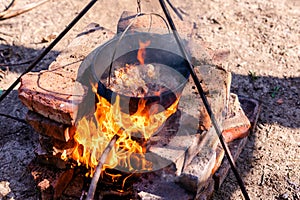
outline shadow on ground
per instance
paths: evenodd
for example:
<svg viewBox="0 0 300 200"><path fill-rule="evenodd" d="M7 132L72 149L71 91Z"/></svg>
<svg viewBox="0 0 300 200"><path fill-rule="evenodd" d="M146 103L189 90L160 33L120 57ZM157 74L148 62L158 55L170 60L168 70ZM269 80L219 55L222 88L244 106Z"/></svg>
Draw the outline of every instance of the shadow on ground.
<svg viewBox="0 0 300 200"><path fill-rule="evenodd" d="M18 92L14 89L0 104L0 156L0 191L1 189L0 198L8 199L12 198L21 199L37 199L37 191L33 180L30 174L27 170L27 166L34 157L34 151L37 146L38 136L28 124L24 122L27 111L18 98ZM0 89L9 87L17 78L20 74L24 72L37 56L39 56L43 49L34 49L21 46L13 46L2 44L0 44ZM51 62L53 62L59 53L56 51L52 51L31 71L40 71L48 68ZM3 116L2 114L12 116L12 117ZM3 193L8 192L3 198Z"/></svg>
<svg viewBox="0 0 300 200"><path fill-rule="evenodd" d="M240 95L246 96L262 101L262 109L259 121L261 123L273 124L276 123L282 126L292 128L300 128L300 77L288 78L280 78L269 76L244 76L237 74L233 74L232 85L231 91Z"/></svg>
<svg viewBox="0 0 300 200"><path fill-rule="evenodd" d="M36 49L28 48L21 46L14 46L2 44L0 44L0 68L3 72L8 70L10 72L21 73L41 54L44 49ZM58 51L50 51L45 57L32 71L38 71L42 70L47 69L51 62L53 62L59 53Z"/></svg>
<svg viewBox="0 0 300 200"><path fill-rule="evenodd" d="M233 92L239 95L245 96L259 100L262 104L261 110L257 124L257 128L263 127L266 125L278 124L280 126L297 130L300 128L300 77L288 78L281 78L269 76L252 76L254 75L245 76L233 73L231 92ZM262 138L258 135L262 131L254 131L249 137L246 145L237 162L237 166L241 176L245 178L251 171L254 167L257 159L254 155L254 151L258 149L256 142L257 140ZM224 199L233 199L232 195L235 191L240 189L232 172L230 170L230 174L227 177L218 192L215 192L213 199L223 200ZM292 193L293 190L287 186L289 183L285 180L277 180L273 177L275 182L267 186L263 184L263 179L256 180L258 186L269 190L276 188L276 184L280 184ZM277 196L270 196L270 199L285 199L278 189ZM279 163L280 167L284 167L288 164L283 163ZM286 141L287 145L291 141ZM300 144L299 140L297 144ZM243 199L241 194L240 197ZM284 181L284 183L279 181Z"/></svg>
<svg viewBox="0 0 300 200"><path fill-rule="evenodd" d="M232 86L232 92L244 96L256 99L262 101L262 109L258 121L258 125L263 124L278 124L284 127L295 129L300 129L300 90L300 77L288 78L280 78L268 76L255 76L255 74L246 76L233 73ZM37 138L30 126L17 121L0 116L0 126L1 130L0 143L0 148L1 152L5 150L6 153L0 156L0 161L3 165L1 166L0 181L10 180L10 183L12 191L10 196L31 198L35 197L35 189L32 184L28 185L28 176L25 178L19 178L25 176L26 172L26 166L33 157L33 150L36 146ZM40 54L42 50L37 50L23 47L4 45L0 45L0 66L2 70L8 70L11 72L22 73L29 65L30 61ZM17 91L13 91L0 105L0 113L8 114L21 119L25 119L26 110L17 98ZM237 163L243 177L247 176L252 166L253 154L255 147L256 131L250 137L246 148ZM230 199L231 193L239 188L235 180L236 179L228 180L233 177L231 176L225 180L233 182L230 188L225 184L217 194L216 199ZM48 68L49 64L55 59L59 52L51 51L40 64L36 67L34 71L39 71ZM16 66L17 63L23 63L25 64ZM23 150L27 156L21 153ZM226 196L223 192L226 191Z"/></svg>

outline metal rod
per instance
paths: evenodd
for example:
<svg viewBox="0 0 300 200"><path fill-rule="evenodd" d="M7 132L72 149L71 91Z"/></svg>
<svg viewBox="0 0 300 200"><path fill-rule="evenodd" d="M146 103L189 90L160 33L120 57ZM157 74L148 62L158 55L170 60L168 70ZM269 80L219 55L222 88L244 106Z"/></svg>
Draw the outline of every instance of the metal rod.
<svg viewBox="0 0 300 200"><path fill-rule="evenodd" d="M177 9L178 8L175 8L171 2L169 1L171 0L166 0L167 2L174 12L178 17L181 21L183 21L183 17L182 16Z"/></svg>
<svg viewBox="0 0 300 200"><path fill-rule="evenodd" d="M86 200L92 200L94 197L97 186L98 181L102 171L103 165L105 162L107 158L109 153L114 146L117 140L118 136L117 134L113 136L113 137L103 152L100 158L91 182L87 196Z"/></svg>
<svg viewBox="0 0 300 200"><path fill-rule="evenodd" d="M90 9L97 1L98 0L92 0L71 22L58 36L41 54L37 57L33 63L29 65L29 66L15 81L0 97L0 102L15 88L20 81L22 76L28 73L29 72L43 59L52 49L69 31Z"/></svg>
<svg viewBox="0 0 300 200"><path fill-rule="evenodd" d="M168 10L164 1L165 0L159 0L160 4L173 32L173 34L177 42L181 52L186 60L188 61L188 67L194 82L198 90L202 100L209 115L211 119L213 125L219 138L221 144L225 152L225 154L230 164L232 170L236 178L244 197L246 200L250 200L250 198L246 190L245 186L241 177L237 169L233 158L232 157L231 153L227 145L224 141L220 128L210 106L204 92L199 80L194 70L193 66L185 49L178 33L174 23Z"/></svg>

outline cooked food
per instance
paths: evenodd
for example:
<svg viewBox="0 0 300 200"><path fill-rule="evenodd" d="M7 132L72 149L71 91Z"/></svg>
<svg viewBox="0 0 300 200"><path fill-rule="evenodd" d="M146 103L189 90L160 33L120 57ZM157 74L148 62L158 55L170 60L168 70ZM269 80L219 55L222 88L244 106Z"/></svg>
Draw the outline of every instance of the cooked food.
<svg viewBox="0 0 300 200"><path fill-rule="evenodd" d="M116 67L111 77L109 88L113 91L124 95L137 97L154 96L159 96L162 92L173 89L179 85L182 80L182 76L177 72L173 69L163 64L154 63L152 64L138 65L130 64L126 64L125 67ZM108 84L108 76L106 81Z"/></svg>

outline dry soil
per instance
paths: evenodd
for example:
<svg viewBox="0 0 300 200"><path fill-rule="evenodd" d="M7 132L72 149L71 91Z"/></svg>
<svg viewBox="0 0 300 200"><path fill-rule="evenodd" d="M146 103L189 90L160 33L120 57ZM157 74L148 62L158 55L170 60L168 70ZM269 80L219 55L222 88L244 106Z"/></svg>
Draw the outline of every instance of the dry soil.
<svg viewBox="0 0 300 200"><path fill-rule="evenodd" d="M227 61L222 65L233 73L232 91L240 95L246 96L260 100L263 104L255 133L251 135L245 149L238 160L237 165L252 199L281 199L300 200L300 44L300 0L213 0L209 1L201 0L184 1L180 0L171 0L172 4L178 9L184 20L194 22L195 36L206 42L211 49L228 49L231 53ZM19 16L6 20L0 21L0 87L1 91L7 88L28 65L21 63L28 63L38 55L50 42L78 13L89 1L85 0L51 0L41 6ZM0 116L0 199L37 199L37 191L29 174L26 170L26 166L34 156L33 151L37 143L37 136L28 124L22 122L27 111L17 98L17 88L0 104L0 113L15 116L19 120ZM106 28L116 31L116 24L123 10L136 11L136 0L121 0L117 1L99 0L96 4L72 30L46 57L34 70L45 69L74 37L86 26L91 22L95 22ZM234 177L231 172L219 191L214 194L213 199L243 199ZM158 1L142 0L142 11L162 13ZM9 4L10 0L1 0L0 9L2 10ZM18 2L17 6L21 7L35 0L25 0Z"/></svg>

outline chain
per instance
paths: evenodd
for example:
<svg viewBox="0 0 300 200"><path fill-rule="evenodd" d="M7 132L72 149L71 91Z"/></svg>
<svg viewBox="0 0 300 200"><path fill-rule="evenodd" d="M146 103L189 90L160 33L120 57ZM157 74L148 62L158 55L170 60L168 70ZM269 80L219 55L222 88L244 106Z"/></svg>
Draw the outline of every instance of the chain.
<svg viewBox="0 0 300 200"><path fill-rule="evenodd" d="M138 14L141 13L141 0L137 0L137 12Z"/></svg>

